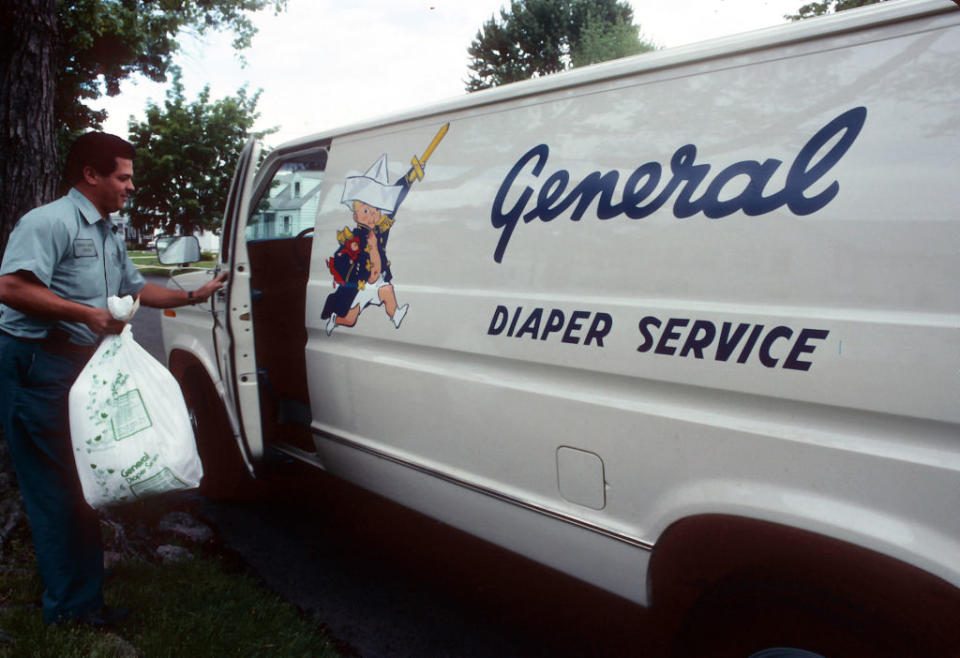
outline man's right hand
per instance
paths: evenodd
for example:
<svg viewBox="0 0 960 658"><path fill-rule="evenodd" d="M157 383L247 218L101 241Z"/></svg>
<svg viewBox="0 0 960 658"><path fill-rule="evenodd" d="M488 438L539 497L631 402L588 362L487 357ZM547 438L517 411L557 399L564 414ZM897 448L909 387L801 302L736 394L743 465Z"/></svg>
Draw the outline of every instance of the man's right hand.
<svg viewBox="0 0 960 658"><path fill-rule="evenodd" d="M125 325L123 321L115 319L108 309L96 308L91 307L84 322L93 332L99 335L110 334L119 334L123 329Z"/></svg>
<svg viewBox="0 0 960 658"><path fill-rule="evenodd" d="M107 309L90 307L58 296L39 280L33 272L22 270L0 276L0 301L21 312L37 318L73 322L82 322L98 335L120 333L124 326L124 322L114 319Z"/></svg>

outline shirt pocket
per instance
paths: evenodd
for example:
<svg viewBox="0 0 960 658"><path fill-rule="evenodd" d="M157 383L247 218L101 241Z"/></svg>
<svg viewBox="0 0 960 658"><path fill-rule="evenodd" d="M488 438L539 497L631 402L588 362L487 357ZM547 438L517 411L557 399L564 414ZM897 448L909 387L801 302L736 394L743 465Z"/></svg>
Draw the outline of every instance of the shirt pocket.
<svg viewBox="0 0 960 658"><path fill-rule="evenodd" d="M60 262L54 271L50 287L53 292L72 301L94 305L97 299L105 294L106 286L101 243L97 245L98 257L73 257L72 251Z"/></svg>

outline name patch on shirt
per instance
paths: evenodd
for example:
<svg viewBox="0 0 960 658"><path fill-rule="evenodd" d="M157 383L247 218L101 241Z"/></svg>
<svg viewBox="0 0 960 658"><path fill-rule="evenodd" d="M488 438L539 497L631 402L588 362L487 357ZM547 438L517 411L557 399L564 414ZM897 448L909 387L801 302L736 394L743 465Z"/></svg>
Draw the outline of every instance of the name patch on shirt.
<svg viewBox="0 0 960 658"><path fill-rule="evenodd" d="M98 255L94 241L91 239L78 239L80 238L74 240L74 254L75 258L92 257L97 257Z"/></svg>

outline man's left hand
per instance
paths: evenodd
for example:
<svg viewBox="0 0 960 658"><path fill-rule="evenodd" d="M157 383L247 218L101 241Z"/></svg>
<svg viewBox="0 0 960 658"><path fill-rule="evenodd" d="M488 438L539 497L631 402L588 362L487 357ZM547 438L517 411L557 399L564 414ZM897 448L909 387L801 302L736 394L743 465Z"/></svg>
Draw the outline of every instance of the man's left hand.
<svg viewBox="0 0 960 658"><path fill-rule="evenodd" d="M225 284L228 276L227 272L222 272L199 288L193 291L192 296L181 289L170 289L148 282L140 292L139 297L142 305L157 308L169 308L183 306L188 304L204 302Z"/></svg>
<svg viewBox="0 0 960 658"><path fill-rule="evenodd" d="M199 288L195 290L191 301L198 303L205 301L212 295L223 287L228 277L228 272L221 272L210 281Z"/></svg>

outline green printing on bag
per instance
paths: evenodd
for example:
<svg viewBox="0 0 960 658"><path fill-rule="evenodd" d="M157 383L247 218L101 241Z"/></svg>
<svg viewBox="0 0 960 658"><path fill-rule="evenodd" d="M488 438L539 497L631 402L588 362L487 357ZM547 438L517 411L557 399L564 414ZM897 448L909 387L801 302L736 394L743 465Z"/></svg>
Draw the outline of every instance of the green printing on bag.
<svg viewBox="0 0 960 658"><path fill-rule="evenodd" d="M160 458L158 453L144 452L129 454L138 447L137 442L117 444L154 426L139 389L122 390L136 383L128 372L109 368L110 363L119 351L123 341L115 341L102 354L96 365L101 371L89 373L89 383L82 408L87 418L86 426L77 429L88 437L74 449L79 453L84 452L91 457L96 453L96 463L88 463L89 469L83 472L92 475L95 492L91 493L95 505L123 501L167 491L187 488L187 484L174 475L167 467L157 463ZM116 462L123 460L125 467Z"/></svg>
<svg viewBox="0 0 960 658"><path fill-rule="evenodd" d="M177 478L167 467L163 467L159 472L144 480L135 483L131 483L130 488L134 496L138 498L148 496L154 493L160 493L187 488L187 483Z"/></svg>
<svg viewBox="0 0 960 658"><path fill-rule="evenodd" d="M113 442L105 438L102 432L94 437L85 441L87 454L90 454L96 451L100 451L109 450L112 446Z"/></svg>
<svg viewBox="0 0 960 658"><path fill-rule="evenodd" d="M130 496L126 493L129 489L126 482L123 478L116 476L116 469L99 466L94 463L89 464L100 492L101 500L108 500L114 502L121 502L127 500Z"/></svg>
<svg viewBox="0 0 960 658"><path fill-rule="evenodd" d="M113 397L114 407L112 415L110 420L114 435L114 440L119 441L129 437L151 427L152 423L149 413L142 399L139 389L133 389L125 393Z"/></svg>
<svg viewBox="0 0 960 658"><path fill-rule="evenodd" d="M146 476L154 466L159 458L159 453L151 455L145 451L134 463L120 471L120 475L132 486Z"/></svg>

